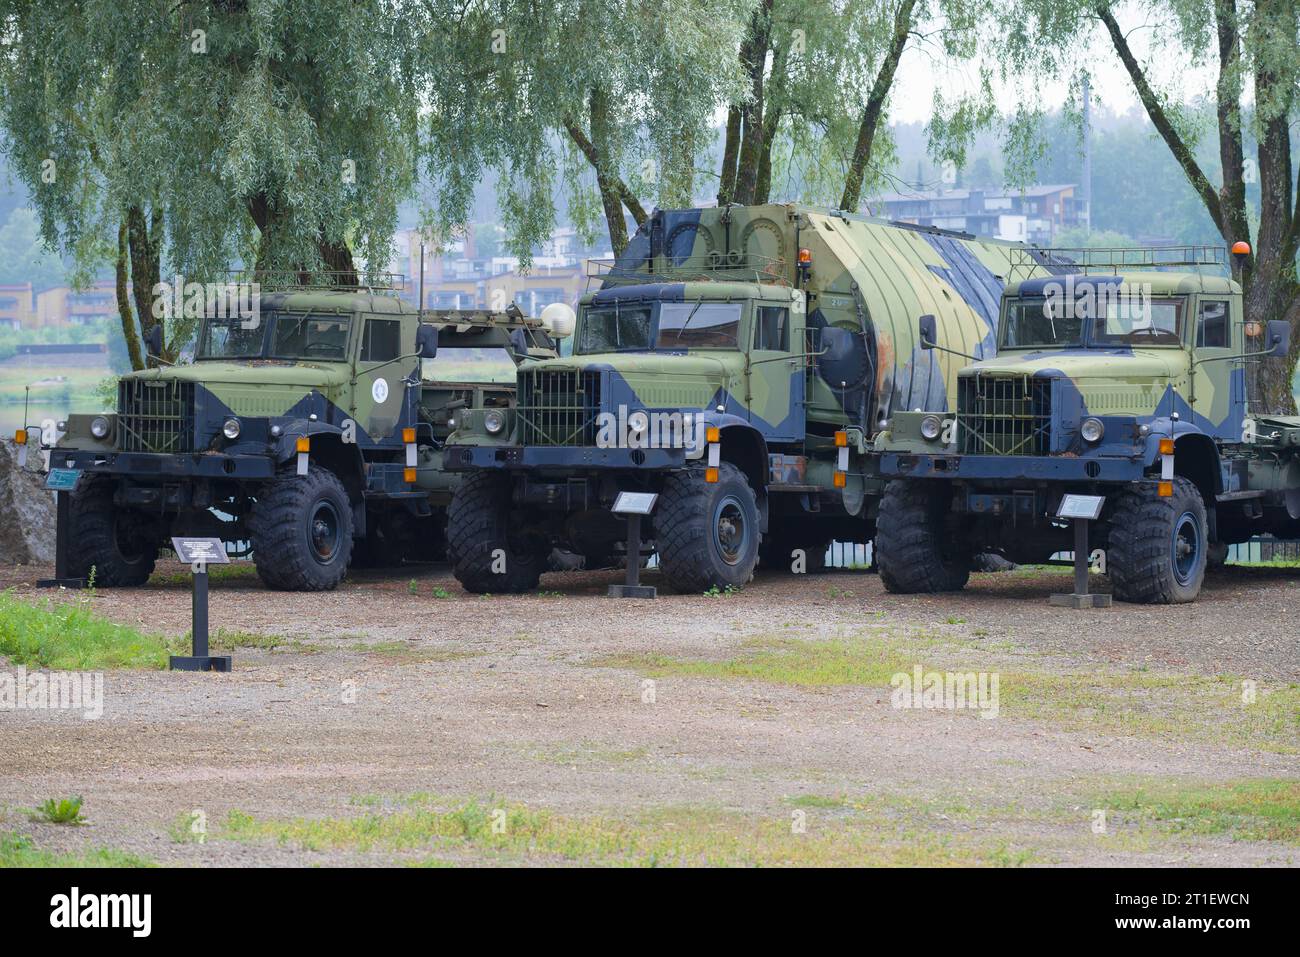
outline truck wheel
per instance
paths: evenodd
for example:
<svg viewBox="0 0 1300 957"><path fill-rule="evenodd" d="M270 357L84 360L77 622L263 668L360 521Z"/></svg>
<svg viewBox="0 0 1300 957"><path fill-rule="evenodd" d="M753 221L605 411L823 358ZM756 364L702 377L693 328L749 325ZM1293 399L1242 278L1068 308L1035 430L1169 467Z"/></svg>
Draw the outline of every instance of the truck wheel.
<svg viewBox="0 0 1300 957"><path fill-rule="evenodd" d="M254 561L260 578L271 589L294 591L318 591L335 589L348 568L353 546L353 524L352 507L343 484L331 471L311 464L305 477L292 472L282 473L259 495L251 516L250 533Z"/></svg>
<svg viewBox="0 0 1300 957"><path fill-rule="evenodd" d="M135 510L117 508L114 503L112 486L99 482L73 497L70 511L71 525L68 536L70 573L75 577L89 579L93 573L95 587L134 587L146 583L154 568L158 552L157 530L150 519Z"/></svg>
<svg viewBox="0 0 1300 957"><path fill-rule="evenodd" d="M447 513L447 553L457 579L468 592L480 594L493 593L520 593L533 590L538 586L549 552L543 555L511 535L512 482L509 476L491 472L478 472L466 476L457 487Z"/></svg>
<svg viewBox="0 0 1300 957"><path fill-rule="evenodd" d="M1107 553L1107 567L1115 598L1128 602L1150 604L1183 603L1193 601L1201 590L1209 552L1206 513L1202 498L1194 483L1178 476L1173 482L1174 494L1167 498L1159 497L1155 483L1146 483L1118 494L1109 522L1109 545Z"/></svg>
<svg viewBox="0 0 1300 957"><path fill-rule="evenodd" d="M965 587L970 576L972 557L969 550L958 543L946 525L951 503L947 486L895 479L888 484L880 505L875 549L881 580L887 591L901 594L958 591Z"/></svg>
<svg viewBox="0 0 1300 957"><path fill-rule="evenodd" d="M706 483L704 469L692 468L673 474L666 480L655 519L656 541L664 577L674 590L685 593L701 593L712 588L741 587L751 580L758 555L761 537L756 497L744 474L734 465L725 462L720 465L718 483Z"/></svg>

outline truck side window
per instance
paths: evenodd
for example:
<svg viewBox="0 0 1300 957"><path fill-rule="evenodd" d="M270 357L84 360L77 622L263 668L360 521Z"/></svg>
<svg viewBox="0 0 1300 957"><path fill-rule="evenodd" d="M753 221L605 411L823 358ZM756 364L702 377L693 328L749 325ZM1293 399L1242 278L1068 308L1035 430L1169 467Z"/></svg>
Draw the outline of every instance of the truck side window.
<svg viewBox="0 0 1300 957"><path fill-rule="evenodd" d="M1204 300L1199 305L1197 340L1197 348L1229 348L1229 314L1228 301Z"/></svg>
<svg viewBox="0 0 1300 957"><path fill-rule="evenodd" d="M788 309L784 307L763 306L758 309L754 347L757 350L789 351Z"/></svg>
<svg viewBox="0 0 1300 957"><path fill-rule="evenodd" d="M363 331L363 338L360 361L371 362L380 362L393 360L401 355L400 345L401 325L400 320L374 319L367 319Z"/></svg>

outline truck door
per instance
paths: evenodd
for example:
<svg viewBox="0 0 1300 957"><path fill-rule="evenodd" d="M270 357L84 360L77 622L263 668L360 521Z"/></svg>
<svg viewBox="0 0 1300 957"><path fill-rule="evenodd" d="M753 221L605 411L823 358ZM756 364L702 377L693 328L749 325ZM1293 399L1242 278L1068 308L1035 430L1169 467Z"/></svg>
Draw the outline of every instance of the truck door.
<svg viewBox="0 0 1300 957"><path fill-rule="evenodd" d="M790 304L758 300L755 304L754 323L749 365L750 419L762 419L760 426L770 440L797 441L803 438L804 428L805 369L802 358L792 352L793 326ZM802 351L802 341L794 342L797 353Z"/></svg>
<svg viewBox="0 0 1300 957"><path fill-rule="evenodd" d="M1228 441L1240 441L1246 411L1244 370L1241 362L1225 358L1241 351L1241 331L1240 300L1227 295L1197 297L1194 334L1196 358L1193 407L1198 419L1206 429Z"/></svg>
<svg viewBox="0 0 1300 957"><path fill-rule="evenodd" d="M414 423L408 422L410 401L406 380L413 374L418 359L413 357L396 361L415 352L413 343L403 343L403 323L398 316L362 314L361 318L360 339L357 355L353 414L359 426L374 443L401 443L400 427Z"/></svg>

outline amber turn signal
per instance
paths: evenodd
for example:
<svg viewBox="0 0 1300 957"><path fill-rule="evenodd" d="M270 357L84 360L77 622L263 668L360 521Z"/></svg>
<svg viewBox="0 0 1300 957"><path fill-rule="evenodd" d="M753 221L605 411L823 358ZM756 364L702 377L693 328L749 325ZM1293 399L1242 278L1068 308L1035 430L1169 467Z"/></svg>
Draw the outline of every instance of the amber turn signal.
<svg viewBox="0 0 1300 957"><path fill-rule="evenodd" d="M417 469L412 467L406 467L403 471L403 481L409 484L414 484L417 480Z"/></svg>
<svg viewBox="0 0 1300 957"><path fill-rule="evenodd" d="M835 431L835 446L838 448L848 448L848 436L847 431Z"/></svg>
<svg viewBox="0 0 1300 957"><path fill-rule="evenodd" d="M18 429L15 433L15 443L18 445L23 445L27 444L27 429Z"/></svg>
<svg viewBox="0 0 1300 957"><path fill-rule="evenodd" d="M706 440L710 443L716 443L720 441L720 427L712 426L706 429Z"/></svg>
<svg viewBox="0 0 1300 957"><path fill-rule="evenodd" d="M1159 445L1159 453L1162 455L1173 455L1175 452L1175 441L1171 438L1161 438Z"/></svg>
<svg viewBox="0 0 1300 957"><path fill-rule="evenodd" d="M403 428L402 435L403 442L408 444L416 442L416 429L412 427Z"/></svg>
<svg viewBox="0 0 1300 957"><path fill-rule="evenodd" d="M1173 497L1173 483L1169 481L1162 481L1158 483L1158 496L1164 498Z"/></svg>
<svg viewBox="0 0 1300 957"><path fill-rule="evenodd" d="M840 471L835 471L833 478L833 487L842 489L846 487L847 477L847 473Z"/></svg>
<svg viewBox="0 0 1300 957"><path fill-rule="evenodd" d="M719 469L710 467L705 469L705 479L706 483L714 484L719 481Z"/></svg>
<svg viewBox="0 0 1300 957"><path fill-rule="evenodd" d="M296 451L300 453L306 453L310 451L310 439L306 436L299 436L296 441Z"/></svg>

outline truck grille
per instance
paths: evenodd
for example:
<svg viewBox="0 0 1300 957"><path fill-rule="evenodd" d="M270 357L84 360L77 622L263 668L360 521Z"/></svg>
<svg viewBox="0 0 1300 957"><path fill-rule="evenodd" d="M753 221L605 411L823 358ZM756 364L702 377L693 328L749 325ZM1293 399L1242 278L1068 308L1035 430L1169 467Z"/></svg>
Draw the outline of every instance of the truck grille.
<svg viewBox="0 0 1300 957"><path fill-rule="evenodd" d="M122 451L157 453L185 453L194 451L194 383L174 380L123 379L119 384L118 408L119 446Z"/></svg>
<svg viewBox="0 0 1300 957"><path fill-rule="evenodd" d="M1004 376L976 375L959 378L958 411L959 448L962 454L1028 455L1048 455L1050 450L1051 379L1025 376Z"/></svg>
<svg viewBox="0 0 1300 957"><path fill-rule="evenodd" d="M597 371L567 371L536 369L521 372L518 381L517 412L520 425L520 444L538 446L592 446L596 444L598 414L601 410L601 374Z"/></svg>

